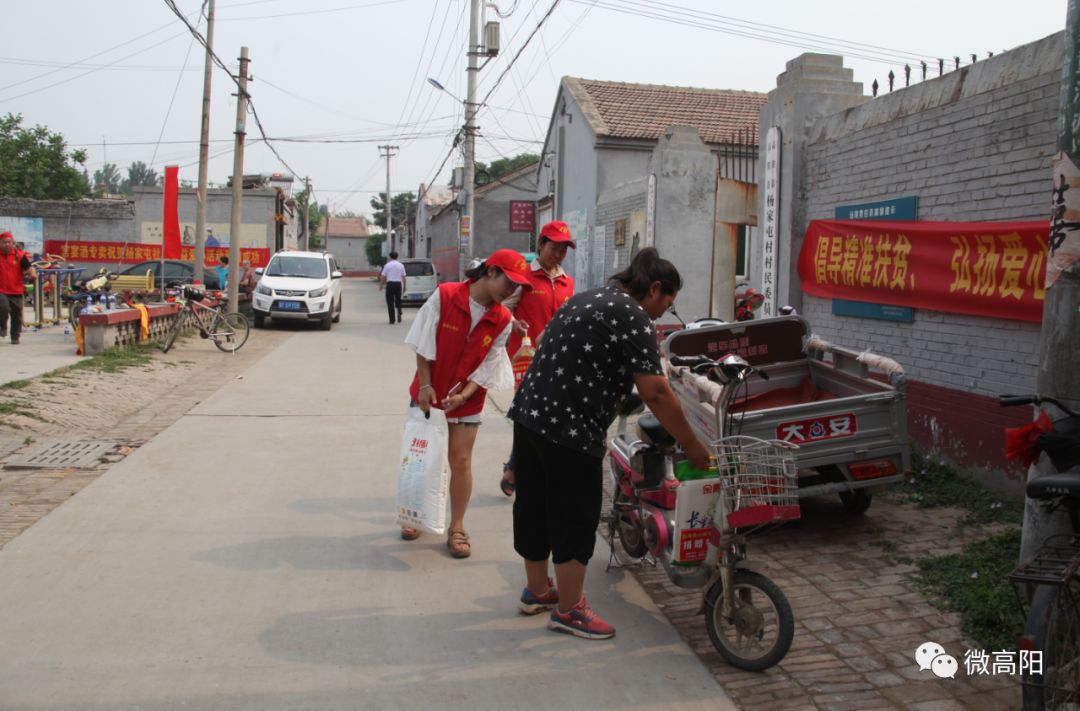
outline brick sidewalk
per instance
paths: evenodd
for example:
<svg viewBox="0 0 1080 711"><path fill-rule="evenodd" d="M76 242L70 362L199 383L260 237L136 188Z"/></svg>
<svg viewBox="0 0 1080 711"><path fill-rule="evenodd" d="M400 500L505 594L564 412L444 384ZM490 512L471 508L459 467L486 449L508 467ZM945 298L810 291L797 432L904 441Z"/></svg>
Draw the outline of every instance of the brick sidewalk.
<svg viewBox="0 0 1080 711"><path fill-rule="evenodd" d="M730 667L711 646L699 608L702 593L675 588L661 568L634 568L639 580L733 699L744 709L816 708L833 710L904 709L930 711L971 708L993 711L1020 707L1018 676L966 676L962 660L964 650L974 646L960 634L958 615L937 610L906 578L916 567L895 562L895 556L917 559L925 555L956 552L980 535L978 529L957 526L962 513L945 509L923 509L876 499L863 517L846 515L837 500L825 498L803 501L803 519L798 523L750 538L748 568L762 572L774 580L786 594L793 607L796 624L793 646L781 664L759 675ZM930 671L919 671L913 657L915 649L927 640L939 643L961 663L956 679L938 679Z"/></svg>

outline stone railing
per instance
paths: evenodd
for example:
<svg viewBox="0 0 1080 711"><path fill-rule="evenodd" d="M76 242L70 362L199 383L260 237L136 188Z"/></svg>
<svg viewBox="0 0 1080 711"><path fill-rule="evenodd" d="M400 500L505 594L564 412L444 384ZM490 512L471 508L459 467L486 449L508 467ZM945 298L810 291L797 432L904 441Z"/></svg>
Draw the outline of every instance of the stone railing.
<svg viewBox="0 0 1080 711"><path fill-rule="evenodd" d="M126 308L98 313L84 313L79 316L79 323L84 329L84 355L96 355L108 348L138 345L141 341L140 311ZM162 340L174 322L180 310L180 305L173 303L147 304L149 319L147 341ZM190 322L184 326L191 326L190 321L193 317L190 311L185 313L185 318Z"/></svg>

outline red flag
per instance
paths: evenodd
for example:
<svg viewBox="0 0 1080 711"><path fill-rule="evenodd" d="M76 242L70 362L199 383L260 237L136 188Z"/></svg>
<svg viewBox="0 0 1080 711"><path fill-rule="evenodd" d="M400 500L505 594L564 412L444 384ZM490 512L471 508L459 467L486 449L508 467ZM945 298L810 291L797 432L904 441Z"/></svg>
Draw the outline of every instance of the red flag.
<svg viewBox="0 0 1080 711"><path fill-rule="evenodd" d="M181 259L181 238L178 214L178 166L166 166L165 170L163 204L163 253L165 259Z"/></svg>

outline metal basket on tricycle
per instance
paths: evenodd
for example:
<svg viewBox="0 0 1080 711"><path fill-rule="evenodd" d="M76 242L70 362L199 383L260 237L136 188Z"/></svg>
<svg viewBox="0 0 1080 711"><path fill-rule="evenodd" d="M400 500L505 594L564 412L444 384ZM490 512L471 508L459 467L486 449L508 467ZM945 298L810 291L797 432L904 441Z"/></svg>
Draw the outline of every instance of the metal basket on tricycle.
<svg viewBox="0 0 1080 711"><path fill-rule="evenodd" d="M794 520L800 517L796 455L799 446L780 440L766 440L745 436L731 436L711 443L722 485L721 495L727 526L734 530Z"/></svg>

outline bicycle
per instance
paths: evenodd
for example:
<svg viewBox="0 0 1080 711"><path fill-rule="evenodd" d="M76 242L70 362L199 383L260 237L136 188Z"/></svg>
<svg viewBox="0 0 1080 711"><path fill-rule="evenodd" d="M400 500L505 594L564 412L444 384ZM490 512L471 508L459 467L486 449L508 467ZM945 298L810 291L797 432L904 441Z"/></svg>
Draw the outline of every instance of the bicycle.
<svg viewBox="0 0 1080 711"><path fill-rule="evenodd" d="M245 316L236 312L224 313L218 308L213 308L202 303L204 293L186 286L182 291L183 306L177 314L176 318L165 337L162 347L163 352L169 351L183 327L186 313L190 313L202 338L211 338L217 348L225 352L235 352L245 344L251 328Z"/></svg>
<svg viewBox="0 0 1080 711"><path fill-rule="evenodd" d="M1030 600L1024 633L1019 642L1020 652L1041 653L1041 669L1036 670L1031 663L1023 673L1023 708L1028 711L1036 709L1080 709L1080 415L1051 397L1002 395L998 400L1003 407L1049 402L1066 414L1048 425L1035 440L1035 453L1045 452L1058 472L1031 479L1026 486L1026 496L1051 510L1063 507L1069 514L1071 533L1048 536L1031 558L1022 562L1009 576L1021 601Z"/></svg>

